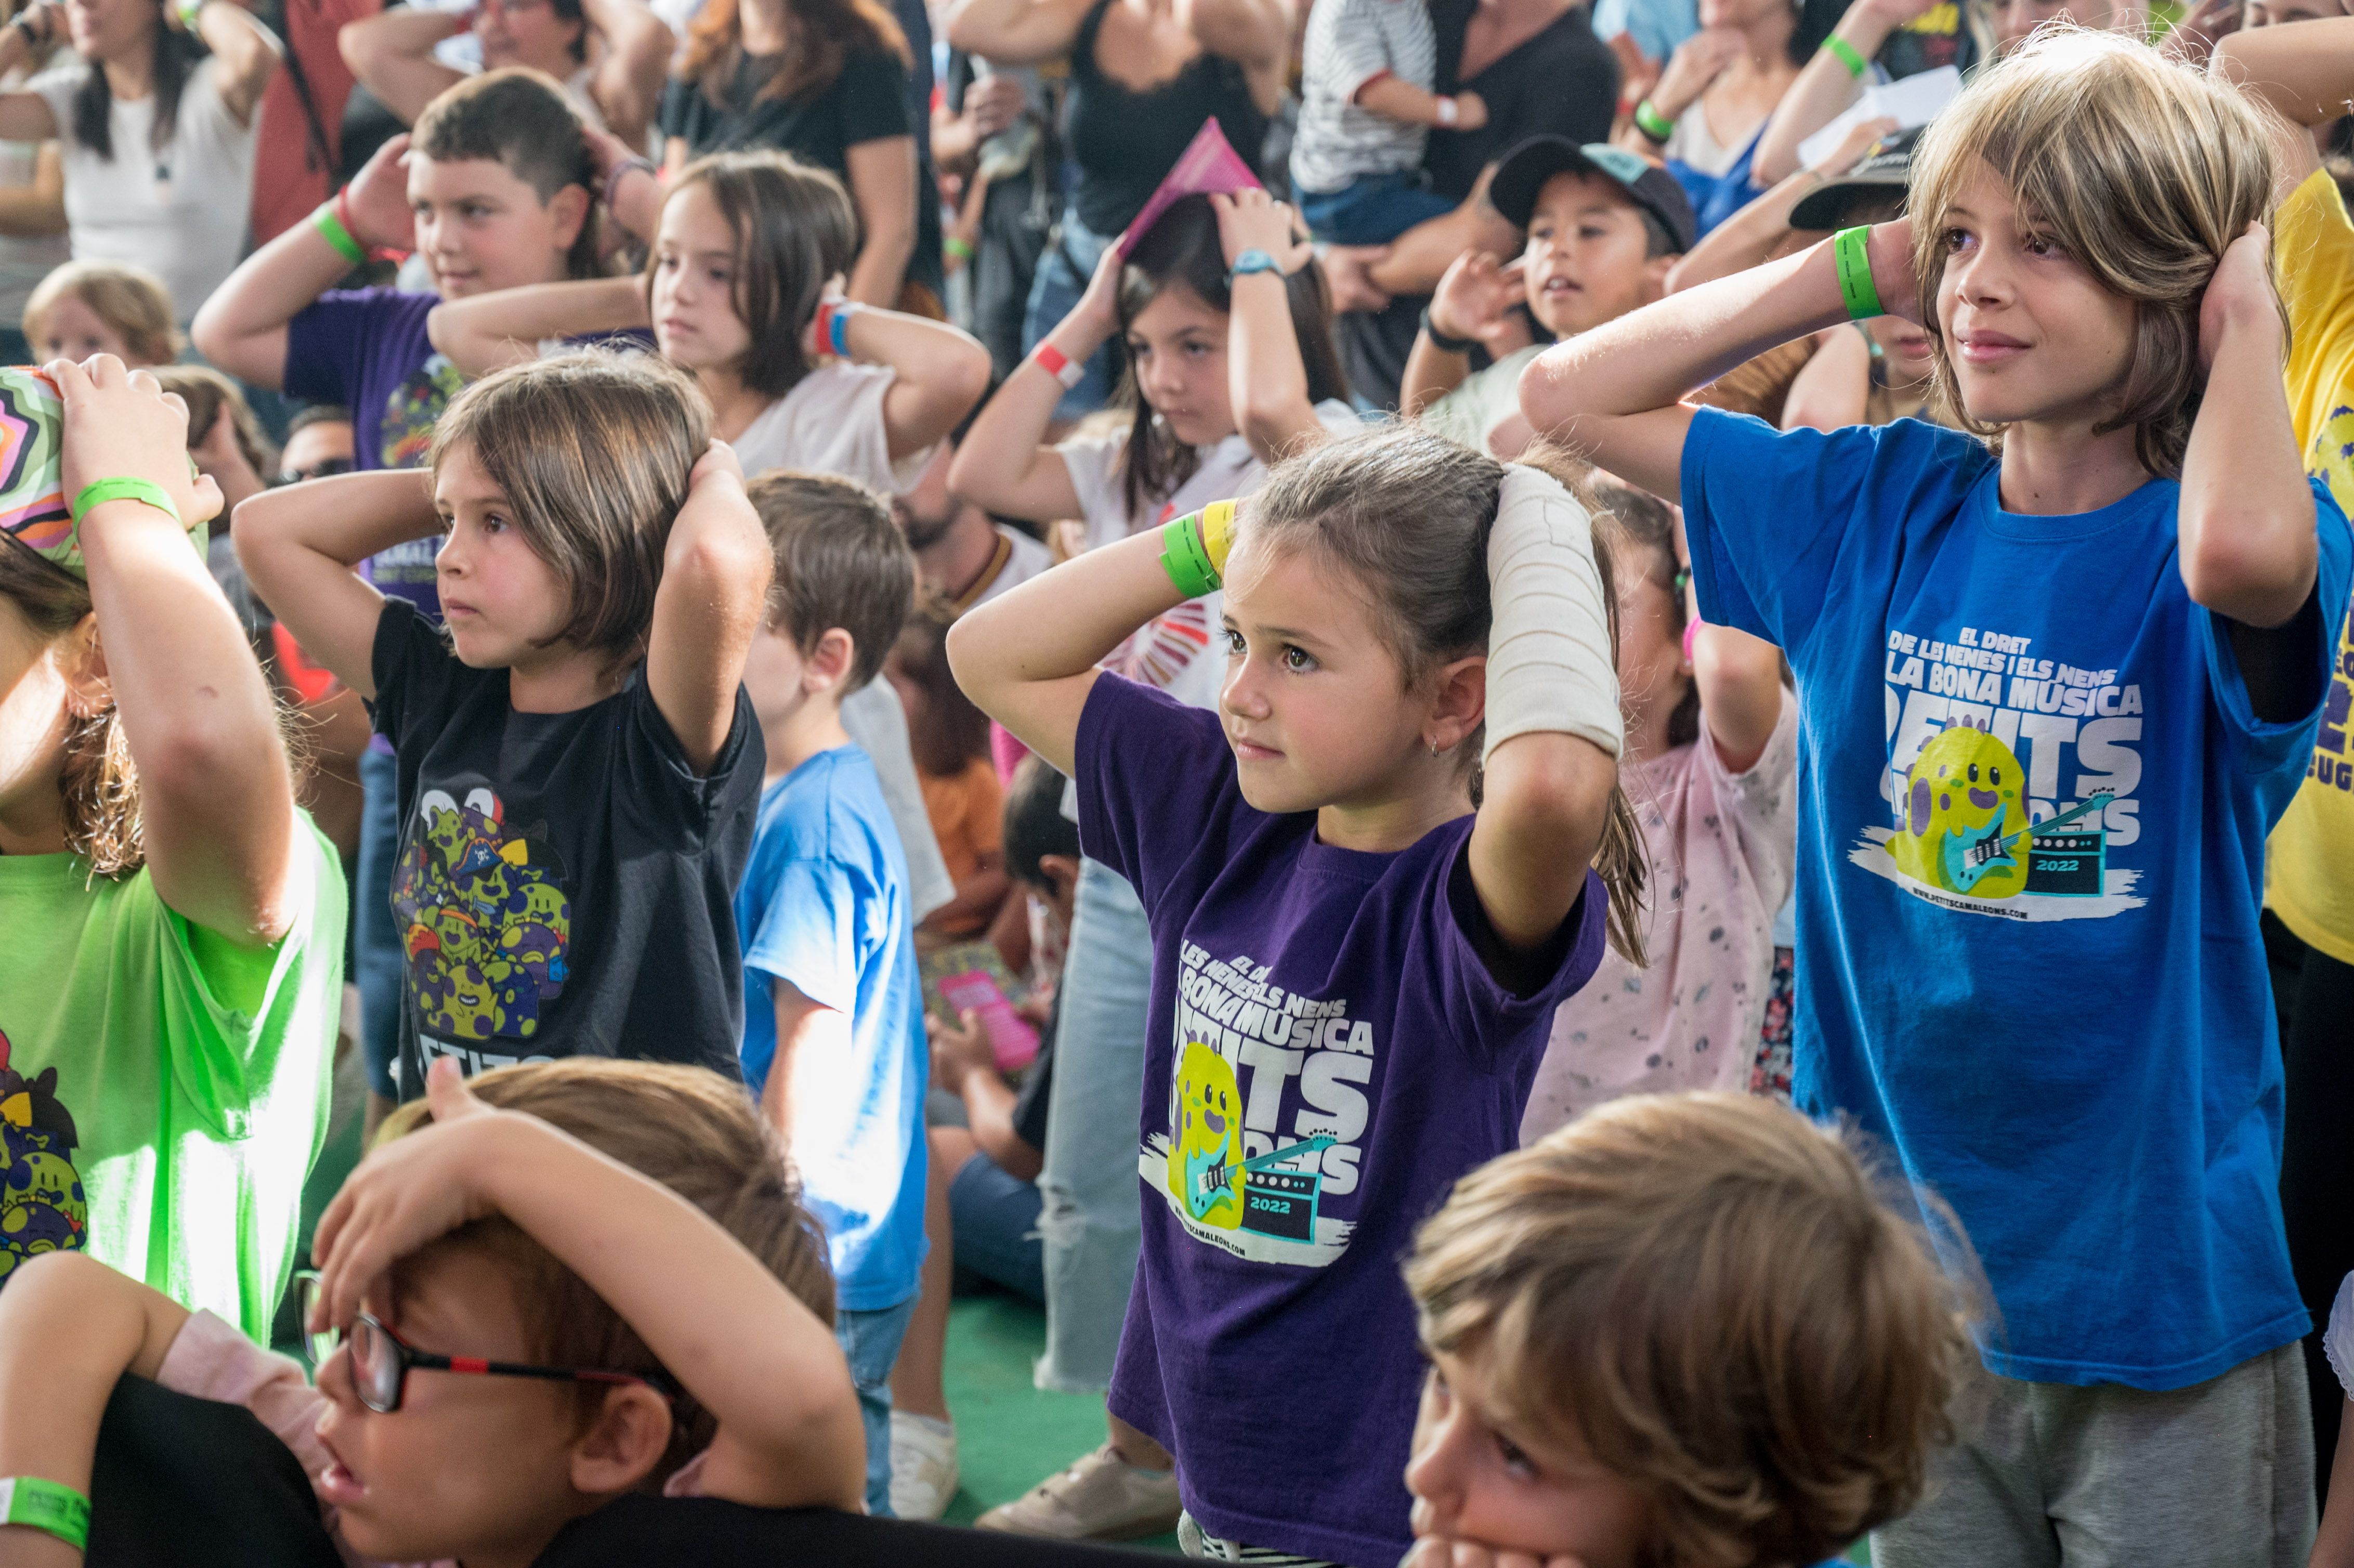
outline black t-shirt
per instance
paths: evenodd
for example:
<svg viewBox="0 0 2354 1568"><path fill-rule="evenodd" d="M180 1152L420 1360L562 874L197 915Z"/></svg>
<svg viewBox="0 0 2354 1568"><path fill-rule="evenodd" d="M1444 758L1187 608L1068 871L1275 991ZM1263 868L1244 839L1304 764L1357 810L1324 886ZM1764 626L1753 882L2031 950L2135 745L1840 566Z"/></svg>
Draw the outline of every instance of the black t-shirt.
<svg viewBox="0 0 2354 1568"><path fill-rule="evenodd" d="M343 1568L334 1542L323 1525L317 1499L294 1454L245 1407L177 1393L127 1373L118 1382L102 1417L92 1467L87 1568L212 1568L229 1563L243 1568Z"/></svg>
<svg viewBox="0 0 2354 1568"><path fill-rule="evenodd" d="M1063 135L1077 176L1068 196L1082 224L1097 235L1116 236L1132 221L1208 118L1215 118L1233 150L1256 171L1259 164L1267 121L1252 98L1243 67L1230 59L1206 52L1187 64L1175 78L1145 92L1135 92L1103 72L1096 58L1096 43L1108 0L1098 0L1079 26L1069 57L1070 79Z"/></svg>
<svg viewBox="0 0 2354 1568"><path fill-rule="evenodd" d="M893 54L863 50L849 54L834 81L824 90L790 98L759 96L761 87L772 79L780 63L777 56L741 56L724 106L714 102L695 80L673 79L665 88L657 120L663 136L683 138L692 157L722 151L777 149L829 170L848 183L847 150L859 143L917 133L908 99L908 71Z"/></svg>
<svg viewBox="0 0 2354 1568"><path fill-rule="evenodd" d="M567 1524L535 1561L534 1568L643 1568L644 1563L693 1564L696 1568L1150 1568L1172 1562L1169 1557L1090 1542L1067 1542L813 1509L765 1510L709 1499L667 1499L631 1493Z"/></svg>
<svg viewBox="0 0 2354 1568"><path fill-rule="evenodd" d="M1058 986L1046 1027L1040 1032L1038 1051L1019 1090L1010 1119L1013 1133L1034 1150L1044 1150L1055 1048L1059 1028L1062 990Z"/></svg>
<svg viewBox="0 0 2354 1568"><path fill-rule="evenodd" d="M1438 55L1435 92L1475 91L1488 107L1490 119L1477 131L1432 130L1422 164L1434 191L1455 201L1467 198L1482 171L1531 136L1553 133L1581 143L1607 140L1617 103L1620 76L1616 57L1593 33L1585 5L1572 5L1544 29L1467 80L1458 76L1465 37L1479 0L1428 0ZM1397 299L1383 313L1341 315L1336 323L1336 339L1350 384L1359 394L1392 408L1427 295Z"/></svg>
<svg viewBox="0 0 2354 1568"><path fill-rule="evenodd" d="M620 694L573 713L522 713L511 707L506 669L470 669L406 600L387 599L374 641L375 723L397 751L400 834L390 901L405 959L398 1081L404 1097L420 1093L428 1058L455 1054L470 1073L511 1062L585 1054L686 1062L736 1077L745 997L732 896L748 857L766 754L758 722L740 686L731 732L709 774L698 778L647 687L642 663Z"/></svg>

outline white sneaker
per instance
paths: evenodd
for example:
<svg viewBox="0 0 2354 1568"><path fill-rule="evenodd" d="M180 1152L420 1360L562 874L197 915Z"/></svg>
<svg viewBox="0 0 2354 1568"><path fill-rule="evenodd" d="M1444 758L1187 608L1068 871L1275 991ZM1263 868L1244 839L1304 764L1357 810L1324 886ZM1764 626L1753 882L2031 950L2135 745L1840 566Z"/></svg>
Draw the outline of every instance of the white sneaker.
<svg viewBox="0 0 2354 1568"><path fill-rule="evenodd" d="M890 1502L893 1514L901 1520L937 1520L943 1515L959 1489L960 1477L956 1433L951 1422L896 1410L891 1414L891 1465Z"/></svg>
<svg viewBox="0 0 2354 1568"><path fill-rule="evenodd" d="M990 1510L975 1521L978 1528L1046 1539L1123 1541L1161 1534L1174 1528L1182 1509L1174 1473L1140 1470L1122 1461L1108 1443L1065 1470L1044 1479L1018 1499Z"/></svg>

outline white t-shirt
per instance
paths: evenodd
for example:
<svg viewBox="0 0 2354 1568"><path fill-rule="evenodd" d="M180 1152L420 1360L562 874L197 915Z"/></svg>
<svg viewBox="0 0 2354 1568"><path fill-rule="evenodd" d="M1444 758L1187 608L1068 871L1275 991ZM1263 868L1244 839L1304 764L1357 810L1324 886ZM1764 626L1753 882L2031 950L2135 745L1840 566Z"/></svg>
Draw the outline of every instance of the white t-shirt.
<svg viewBox="0 0 2354 1568"><path fill-rule="evenodd" d="M1130 514L1125 493L1123 455L1129 435L1124 430L1106 437L1074 439L1058 446L1080 505L1087 549L1102 547L1220 500L1245 497L1263 484L1268 471L1239 432L1204 451L1195 472L1158 508L1140 517ZM1161 688L1188 705L1214 710L1226 666L1217 635L1223 595L1214 594L1178 606L1141 629L1102 663L1104 668ZM1362 429L1359 415L1343 402L1329 400L1314 408L1320 422L1338 435Z"/></svg>
<svg viewBox="0 0 2354 1568"><path fill-rule="evenodd" d="M0 326L13 326L20 322L28 295L53 268L69 259L69 237L61 234L37 238L0 237ZM0 142L0 188L17 189L31 185L35 179L39 143Z"/></svg>
<svg viewBox="0 0 2354 1568"><path fill-rule="evenodd" d="M732 444L748 478L777 467L836 475L855 481L889 496L906 491L918 480L933 453L929 446L894 463L889 456L882 403L896 372L892 367L832 360L822 363L752 420Z"/></svg>
<svg viewBox="0 0 2354 1568"><path fill-rule="evenodd" d="M154 100L112 100L110 125L114 157L104 159L72 135L74 100L91 67L79 62L37 75L27 87L48 101L59 130L72 258L138 264L158 273L170 290L176 319L185 325L239 262L248 236L259 113L239 126L218 90L219 60L208 57L195 64L182 90L173 137L159 154L151 143Z"/></svg>
<svg viewBox="0 0 2354 1568"><path fill-rule="evenodd" d="M1727 145L1718 142L1709 123L1704 105L1696 99L1677 121L1672 134L1660 151L1665 159L1679 161L1711 177L1721 176L1729 171L1755 133L1755 127Z"/></svg>

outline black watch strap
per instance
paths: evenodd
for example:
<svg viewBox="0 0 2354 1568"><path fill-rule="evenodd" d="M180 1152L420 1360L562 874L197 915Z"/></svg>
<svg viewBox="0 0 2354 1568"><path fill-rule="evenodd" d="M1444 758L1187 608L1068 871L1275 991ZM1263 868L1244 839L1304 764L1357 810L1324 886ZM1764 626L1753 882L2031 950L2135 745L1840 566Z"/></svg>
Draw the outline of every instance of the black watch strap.
<svg viewBox="0 0 2354 1568"><path fill-rule="evenodd" d="M1479 345L1476 339L1456 337L1444 334L1434 325L1429 306L1426 306L1420 315L1420 330L1430 341L1434 346L1444 352L1455 355L1468 355Z"/></svg>

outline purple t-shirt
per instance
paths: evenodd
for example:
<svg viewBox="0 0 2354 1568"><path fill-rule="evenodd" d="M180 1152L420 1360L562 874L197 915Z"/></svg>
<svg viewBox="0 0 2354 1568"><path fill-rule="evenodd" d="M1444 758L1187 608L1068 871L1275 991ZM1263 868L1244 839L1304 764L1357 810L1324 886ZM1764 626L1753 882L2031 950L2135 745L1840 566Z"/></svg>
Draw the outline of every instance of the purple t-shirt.
<svg viewBox="0 0 2354 1568"><path fill-rule="evenodd" d="M286 396L302 401L344 404L353 412L355 436L355 467L361 471L417 467L425 461L435 423L465 384L457 367L430 344L427 321L440 296L375 288L327 292L291 319L282 383ZM369 558L364 574L384 592L408 599L429 620L440 619L434 561L440 540L429 537L405 543Z"/></svg>
<svg viewBox="0 0 2354 1568"><path fill-rule="evenodd" d="M1218 716L1108 674L1087 701L1076 743L1080 829L1085 852L1129 878L1150 917L1155 953L1141 1113L1142 1247L1110 1390L1110 1408L1176 1454L1182 1501L1208 1532L1258 1547L1370 1568L1390 1568L1411 1543L1405 1468L1422 1372L1411 1305L1398 1272L1413 1232L1462 1174L1512 1148L1554 1008L1592 975L1604 947L1606 895L1593 874L1553 947L1527 965L1536 989L1517 996L1493 978L1472 941L1486 927L1464 855L1475 819L1462 816L1394 854L1350 851L1318 842L1313 813L1267 815L1245 802Z"/></svg>

